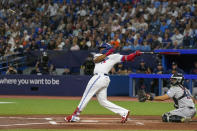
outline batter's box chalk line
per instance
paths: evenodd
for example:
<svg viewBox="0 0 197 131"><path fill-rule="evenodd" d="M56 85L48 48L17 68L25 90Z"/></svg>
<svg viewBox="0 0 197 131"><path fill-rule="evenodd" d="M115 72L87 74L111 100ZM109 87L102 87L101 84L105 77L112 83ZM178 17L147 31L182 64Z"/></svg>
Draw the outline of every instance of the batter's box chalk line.
<svg viewBox="0 0 197 131"><path fill-rule="evenodd" d="M4 127L15 126L21 126L36 125L49 124L53 125L57 125L58 123L52 120L54 119L50 118L34 118L20 117L0 117L0 119L15 119L16 120L17 119L22 120L20 119L26 120L24 119L35 120L46 120L49 122L41 122L37 123L39 122L33 123L26 123L12 124L0 125L0 127Z"/></svg>

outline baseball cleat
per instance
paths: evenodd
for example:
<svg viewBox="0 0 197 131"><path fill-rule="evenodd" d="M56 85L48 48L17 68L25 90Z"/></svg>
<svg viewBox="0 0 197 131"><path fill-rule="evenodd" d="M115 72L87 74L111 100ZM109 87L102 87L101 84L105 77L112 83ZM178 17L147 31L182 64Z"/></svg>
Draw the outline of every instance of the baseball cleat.
<svg viewBox="0 0 197 131"><path fill-rule="evenodd" d="M122 118L121 123L125 123L127 120L130 113L130 112L129 110L127 114L122 116Z"/></svg>
<svg viewBox="0 0 197 131"><path fill-rule="evenodd" d="M74 115L70 115L70 116L64 118L65 121L70 122L76 122L80 121L80 118Z"/></svg>

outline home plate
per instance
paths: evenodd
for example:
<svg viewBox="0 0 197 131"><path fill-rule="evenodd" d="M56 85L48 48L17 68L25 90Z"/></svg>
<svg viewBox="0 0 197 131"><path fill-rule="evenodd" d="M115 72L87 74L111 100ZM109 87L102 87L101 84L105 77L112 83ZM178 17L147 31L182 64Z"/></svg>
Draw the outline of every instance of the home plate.
<svg viewBox="0 0 197 131"><path fill-rule="evenodd" d="M140 122L136 122L136 125L144 125L144 123Z"/></svg>
<svg viewBox="0 0 197 131"><path fill-rule="evenodd" d="M80 122L93 123L98 123L100 121L96 120L80 120Z"/></svg>

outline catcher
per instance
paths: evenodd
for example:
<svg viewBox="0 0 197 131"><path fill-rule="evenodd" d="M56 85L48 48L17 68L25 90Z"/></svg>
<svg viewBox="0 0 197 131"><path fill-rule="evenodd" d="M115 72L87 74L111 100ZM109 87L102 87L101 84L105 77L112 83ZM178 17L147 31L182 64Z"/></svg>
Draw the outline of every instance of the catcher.
<svg viewBox="0 0 197 131"><path fill-rule="evenodd" d="M184 78L182 74L178 73L179 74L172 74L170 81L171 87L166 94L162 96L158 96L154 97L151 95L147 94L143 91L139 91L138 96L138 100L141 102L145 102L146 100L150 100L161 101L166 100L172 98L174 101L174 106L176 109L169 112L163 114L162 117L162 121L165 122L184 122L189 121L195 116L196 112L195 104L195 100L191 94L189 90L182 86L184 81Z"/></svg>

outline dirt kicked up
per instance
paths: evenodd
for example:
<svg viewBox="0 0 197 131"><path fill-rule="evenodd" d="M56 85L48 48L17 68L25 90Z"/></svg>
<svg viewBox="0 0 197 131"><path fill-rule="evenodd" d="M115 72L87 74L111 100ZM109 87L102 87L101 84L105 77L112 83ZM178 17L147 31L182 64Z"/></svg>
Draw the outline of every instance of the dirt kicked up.
<svg viewBox="0 0 197 131"><path fill-rule="evenodd" d="M165 130L163 129L174 130L196 130L197 128L197 118L190 122L184 123L165 123L161 121L161 117L157 116L130 116L129 120L125 123L124 124L120 123L121 118L117 116L113 115L81 115L81 120L80 122L76 122L68 123L63 120L65 116L61 115L34 115L26 116L28 115L23 116L21 115L19 116L0 116L0 129L31 129L146 129L146 130L150 129L155 130L155 129L160 130L160 129Z"/></svg>

